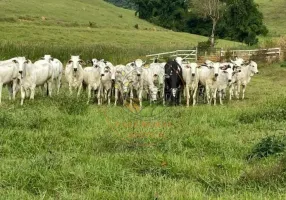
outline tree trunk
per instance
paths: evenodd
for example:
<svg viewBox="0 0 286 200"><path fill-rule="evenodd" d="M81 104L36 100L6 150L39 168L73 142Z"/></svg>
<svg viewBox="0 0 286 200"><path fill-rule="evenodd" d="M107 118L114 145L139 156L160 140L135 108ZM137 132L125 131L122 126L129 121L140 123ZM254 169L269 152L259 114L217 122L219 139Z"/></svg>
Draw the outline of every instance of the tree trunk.
<svg viewBox="0 0 286 200"><path fill-rule="evenodd" d="M215 32L217 21L216 19L213 19L212 22L213 23L211 36L210 40L211 38L211 47L214 47L215 43Z"/></svg>

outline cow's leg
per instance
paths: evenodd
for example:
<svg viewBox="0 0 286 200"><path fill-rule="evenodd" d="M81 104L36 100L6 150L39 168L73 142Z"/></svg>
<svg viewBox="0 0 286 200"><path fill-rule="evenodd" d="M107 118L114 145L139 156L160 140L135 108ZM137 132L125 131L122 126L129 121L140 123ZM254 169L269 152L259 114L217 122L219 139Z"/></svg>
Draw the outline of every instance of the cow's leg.
<svg viewBox="0 0 286 200"><path fill-rule="evenodd" d="M30 88L31 92L30 97L31 100L34 100L35 89L36 85L32 85Z"/></svg>
<svg viewBox="0 0 286 200"><path fill-rule="evenodd" d="M24 90L23 86L21 86L21 107L23 105L25 97L25 88Z"/></svg>
<svg viewBox="0 0 286 200"><path fill-rule="evenodd" d="M82 83L80 83L78 89L77 97L79 97L81 92L82 87Z"/></svg>
<svg viewBox="0 0 286 200"><path fill-rule="evenodd" d="M19 80L16 79L14 80L13 81L12 90L13 94L13 98L12 96L13 100L15 100L17 91L17 85L18 87L17 81Z"/></svg>
<svg viewBox="0 0 286 200"><path fill-rule="evenodd" d="M90 84L89 84L87 88L88 98L87 103L88 105L90 101L92 88Z"/></svg>
<svg viewBox="0 0 286 200"><path fill-rule="evenodd" d="M214 105L216 105L216 97L217 89L214 89L213 91L213 95Z"/></svg>
<svg viewBox="0 0 286 200"><path fill-rule="evenodd" d="M102 91L101 87L101 85L98 89L97 97L98 99L98 105L101 105L101 94L102 93L101 89Z"/></svg>
<svg viewBox="0 0 286 200"><path fill-rule="evenodd" d="M220 104L223 105L222 98L222 91L220 89L218 92Z"/></svg>
<svg viewBox="0 0 286 200"><path fill-rule="evenodd" d="M231 101L232 100L233 90L233 86L232 84L229 88L229 100Z"/></svg>
<svg viewBox="0 0 286 200"><path fill-rule="evenodd" d="M130 106L132 106L133 94L133 87L131 87L130 90Z"/></svg>
<svg viewBox="0 0 286 200"><path fill-rule="evenodd" d="M49 97L52 97L52 86L53 82L51 81L50 80L47 84L48 92Z"/></svg>
<svg viewBox="0 0 286 200"><path fill-rule="evenodd" d="M206 92L207 100L207 104L210 104L211 103L210 100L211 99L210 94L210 89L207 85L206 88Z"/></svg>
<svg viewBox="0 0 286 200"><path fill-rule="evenodd" d="M115 101L114 106L117 106L118 94L118 88L115 88L115 92L114 97L115 95Z"/></svg>
<svg viewBox="0 0 286 200"><path fill-rule="evenodd" d="M7 87L9 94L9 100L12 100L13 94L13 83L9 83L8 82ZM2 89L3 89L3 88L2 87Z"/></svg>
<svg viewBox="0 0 286 200"><path fill-rule="evenodd" d="M246 85L242 85L242 101L245 97L245 95Z"/></svg>
<svg viewBox="0 0 286 200"><path fill-rule="evenodd" d="M196 104L197 92L197 87L194 87L192 91L193 93L192 92L193 98L193 106L197 105Z"/></svg>
<svg viewBox="0 0 286 200"><path fill-rule="evenodd" d="M107 94L108 104L110 107L110 101L112 89L111 87L108 91L107 89Z"/></svg>
<svg viewBox="0 0 286 200"><path fill-rule="evenodd" d="M189 87L187 84L184 91L184 97L186 97L186 106L189 107L190 94Z"/></svg>
<svg viewBox="0 0 286 200"><path fill-rule="evenodd" d="M236 84L235 93L236 100L237 99L239 99L240 93L240 82Z"/></svg>

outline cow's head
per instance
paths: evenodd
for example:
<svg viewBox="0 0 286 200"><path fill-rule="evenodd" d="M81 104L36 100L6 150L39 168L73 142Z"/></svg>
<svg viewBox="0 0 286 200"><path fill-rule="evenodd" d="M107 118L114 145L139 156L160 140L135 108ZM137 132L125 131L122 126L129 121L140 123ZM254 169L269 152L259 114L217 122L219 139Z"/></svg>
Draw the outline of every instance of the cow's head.
<svg viewBox="0 0 286 200"><path fill-rule="evenodd" d="M209 66L208 64L209 68L213 69L213 71L215 78L218 77L220 67L220 63L216 62L217 63L211 63Z"/></svg>
<svg viewBox="0 0 286 200"><path fill-rule="evenodd" d="M135 69L138 77L139 76L140 78L142 71L142 67L145 65L146 61L144 63L141 59L137 59L130 65L133 66Z"/></svg>
<svg viewBox="0 0 286 200"><path fill-rule="evenodd" d="M104 76L105 75L105 71L108 71L108 67L107 69L106 66L105 62L101 61L98 61L96 64L96 68L98 68L101 76Z"/></svg>
<svg viewBox="0 0 286 200"><path fill-rule="evenodd" d="M71 58L68 62L68 65L71 66L72 66L74 72L77 72L80 67L86 63L81 59L80 58L79 56L71 56Z"/></svg>
<svg viewBox="0 0 286 200"><path fill-rule="evenodd" d="M197 63L191 63L189 64L191 69L191 73L192 77L195 77L196 76L197 68L198 67Z"/></svg>
<svg viewBox="0 0 286 200"><path fill-rule="evenodd" d="M180 57L176 57L175 60L180 66L182 66L183 60L184 59Z"/></svg>
<svg viewBox="0 0 286 200"><path fill-rule="evenodd" d="M29 60L24 57L16 57L18 58L13 60L14 63L18 63L19 65L19 66L18 70L21 78L25 77L24 76L24 72L25 74L27 64L31 64L32 63L31 60Z"/></svg>
<svg viewBox="0 0 286 200"><path fill-rule="evenodd" d="M46 62L49 62L53 61L53 59L51 55L43 55L45 56L41 59L48 61Z"/></svg>
<svg viewBox="0 0 286 200"><path fill-rule="evenodd" d="M258 68L258 66L256 62L252 61L251 60L249 65L252 73L254 74L258 74L259 73Z"/></svg>
<svg viewBox="0 0 286 200"><path fill-rule="evenodd" d="M226 77L229 84L230 85L232 81L233 71L234 70L230 67L220 67L220 70L221 68L223 75L224 73Z"/></svg>
<svg viewBox="0 0 286 200"><path fill-rule="evenodd" d="M96 65L98 61L96 58L92 58L94 59L88 61L88 63L91 63L93 67L97 68L99 66Z"/></svg>

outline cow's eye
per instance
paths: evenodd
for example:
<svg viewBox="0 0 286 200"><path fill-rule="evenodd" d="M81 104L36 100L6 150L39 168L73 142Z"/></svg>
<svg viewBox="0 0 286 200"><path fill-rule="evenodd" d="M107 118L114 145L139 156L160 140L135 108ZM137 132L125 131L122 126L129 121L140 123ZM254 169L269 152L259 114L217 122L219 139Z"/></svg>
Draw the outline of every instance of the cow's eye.
<svg viewBox="0 0 286 200"><path fill-rule="evenodd" d="M69 59L68 64L70 64L74 61L70 60Z"/></svg>

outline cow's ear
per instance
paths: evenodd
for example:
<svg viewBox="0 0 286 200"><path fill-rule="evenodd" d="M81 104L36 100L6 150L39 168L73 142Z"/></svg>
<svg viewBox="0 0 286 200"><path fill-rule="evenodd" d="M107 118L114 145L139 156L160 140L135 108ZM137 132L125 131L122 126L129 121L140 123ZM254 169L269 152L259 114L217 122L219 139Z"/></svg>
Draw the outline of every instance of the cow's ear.
<svg viewBox="0 0 286 200"><path fill-rule="evenodd" d="M88 64L93 62L91 60L87 60L86 63Z"/></svg>

